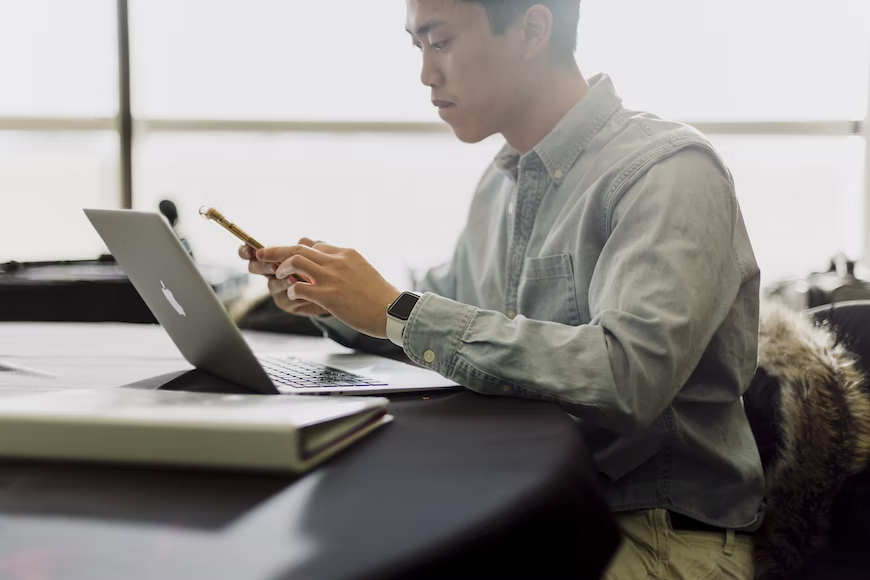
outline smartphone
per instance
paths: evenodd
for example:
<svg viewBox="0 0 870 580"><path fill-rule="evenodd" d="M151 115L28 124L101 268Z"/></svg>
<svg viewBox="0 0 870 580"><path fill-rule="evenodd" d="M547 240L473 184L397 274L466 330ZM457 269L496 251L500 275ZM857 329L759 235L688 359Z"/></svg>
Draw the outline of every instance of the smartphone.
<svg viewBox="0 0 870 580"><path fill-rule="evenodd" d="M259 242L229 220L220 212L214 208L203 206L199 208L199 213L206 219L213 221L225 229L255 251L265 246ZM311 282L306 278L294 274L290 276L294 281Z"/></svg>
<svg viewBox="0 0 870 580"><path fill-rule="evenodd" d="M262 249L264 246L232 222L225 218L223 214L214 208L203 206L199 208L199 213L205 218L213 221L225 229L254 250Z"/></svg>

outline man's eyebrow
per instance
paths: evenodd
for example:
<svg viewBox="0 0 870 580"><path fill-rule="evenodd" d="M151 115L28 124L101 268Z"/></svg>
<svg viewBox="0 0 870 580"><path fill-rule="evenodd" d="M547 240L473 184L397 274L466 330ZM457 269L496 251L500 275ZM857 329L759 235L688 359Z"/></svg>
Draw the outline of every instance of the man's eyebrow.
<svg viewBox="0 0 870 580"><path fill-rule="evenodd" d="M424 23L417 29L416 33L412 33L411 30L406 27L406 31L410 34L418 36L425 35L433 29L446 24L446 22L442 20L435 20Z"/></svg>

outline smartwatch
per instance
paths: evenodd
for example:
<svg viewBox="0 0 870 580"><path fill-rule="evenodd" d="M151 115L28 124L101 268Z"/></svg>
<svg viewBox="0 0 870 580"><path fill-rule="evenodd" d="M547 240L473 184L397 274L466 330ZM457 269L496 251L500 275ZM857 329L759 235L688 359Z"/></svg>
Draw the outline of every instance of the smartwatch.
<svg viewBox="0 0 870 580"><path fill-rule="evenodd" d="M389 340L398 346L403 348L403 335L405 327L412 311L421 296L419 293L411 292L404 292L387 308L387 323L386 330Z"/></svg>

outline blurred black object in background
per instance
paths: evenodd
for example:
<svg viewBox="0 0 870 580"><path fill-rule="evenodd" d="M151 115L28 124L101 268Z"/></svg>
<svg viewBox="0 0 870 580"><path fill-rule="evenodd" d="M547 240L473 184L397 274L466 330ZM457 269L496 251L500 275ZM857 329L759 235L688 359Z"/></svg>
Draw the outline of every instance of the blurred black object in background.
<svg viewBox="0 0 870 580"><path fill-rule="evenodd" d="M111 255L104 255L95 260L30 262L26 263L10 262L0 265L0 321L124 322L155 323L155 319L123 271ZM211 267L199 265L199 269L226 307L241 295L248 283L248 274L221 267Z"/></svg>
<svg viewBox="0 0 870 580"><path fill-rule="evenodd" d="M859 271L856 275L856 262L850 259L842 252L831 258L829 270L822 272L815 272L804 277L779 281L766 288L766 296L778 299L796 309L801 310L818 306L856 300L870 300L870 274Z"/></svg>
<svg viewBox="0 0 870 580"><path fill-rule="evenodd" d="M20 262L12 261L0 265L0 321L119 322L156 323L155 319L113 256L105 254L94 260ZM248 285L249 275L245 272L224 267L196 265L225 306L229 307L240 298ZM178 229L179 216L175 204L169 200L162 200L159 204L160 213L166 218L187 251L193 257L190 245Z"/></svg>
<svg viewBox="0 0 870 580"><path fill-rule="evenodd" d="M167 220L179 239L182 245L190 256L195 259L194 256L191 245L184 235L183 235L178 227L179 219L178 211L176 205L171 200L166 199L159 201L159 211Z"/></svg>
<svg viewBox="0 0 870 580"><path fill-rule="evenodd" d="M323 336L323 332L313 324L308 317L289 314L279 309L275 304L271 296L267 294L258 298L245 306L244 310L240 309L234 316L240 329L289 334L313 336Z"/></svg>

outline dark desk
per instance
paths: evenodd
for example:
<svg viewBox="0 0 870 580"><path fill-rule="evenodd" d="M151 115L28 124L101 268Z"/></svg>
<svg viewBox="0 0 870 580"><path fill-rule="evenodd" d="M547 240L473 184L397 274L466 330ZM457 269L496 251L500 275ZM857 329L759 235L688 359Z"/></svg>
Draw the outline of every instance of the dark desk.
<svg viewBox="0 0 870 580"><path fill-rule="evenodd" d="M304 477L15 461L0 461L0 578L103 579L270 579L500 577L596 577L619 542L616 528L596 488L595 472L574 423L555 405L458 393L424 399L419 395L396 398L390 405L396 420ZM63 374L65 385L106 387L139 381L155 375L189 368L158 327L129 325L0 324L0 360ZM308 350L324 346L316 339L250 333L249 340L257 350ZM0 396L21 392L22 381L0 372ZM54 388L49 380L33 380L29 389Z"/></svg>

